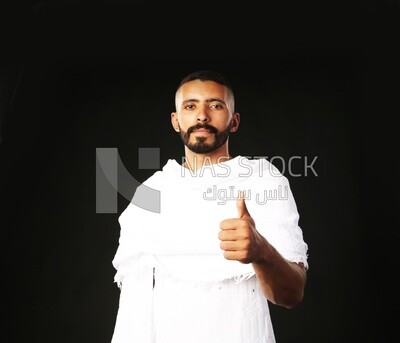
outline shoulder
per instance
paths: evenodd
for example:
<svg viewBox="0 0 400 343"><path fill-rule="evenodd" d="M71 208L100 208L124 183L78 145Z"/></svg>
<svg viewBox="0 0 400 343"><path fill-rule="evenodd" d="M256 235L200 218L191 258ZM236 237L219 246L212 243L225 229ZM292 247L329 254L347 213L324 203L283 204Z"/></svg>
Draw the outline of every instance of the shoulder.
<svg viewBox="0 0 400 343"><path fill-rule="evenodd" d="M169 159L166 163L161 169L157 171L148 178L140 185L141 187L159 189L165 184L165 181L174 177L179 174L179 170L180 166L176 161L177 160Z"/></svg>
<svg viewBox="0 0 400 343"><path fill-rule="evenodd" d="M175 171L180 165L174 160L169 160L162 169L155 172L145 180L137 185L132 198L127 206L120 216L120 221L129 216L129 214L137 216L141 213L160 213L160 202L161 192L165 186L171 179L177 172Z"/></svg>

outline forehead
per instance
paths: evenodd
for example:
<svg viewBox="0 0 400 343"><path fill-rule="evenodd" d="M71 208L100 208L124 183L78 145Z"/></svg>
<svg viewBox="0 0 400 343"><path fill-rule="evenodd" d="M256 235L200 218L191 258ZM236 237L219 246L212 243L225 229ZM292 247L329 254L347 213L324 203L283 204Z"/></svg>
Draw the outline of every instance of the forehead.
<svg viewBox="0 0 400 343"><path fill-rule="evenodd" d="M228 88L225 86L215 82L211 81L194 80L186 83L181 86L176 95L179 102L189 99L193 99L202 100L210 98L220 98L224 100L228 100Z"/></svg>

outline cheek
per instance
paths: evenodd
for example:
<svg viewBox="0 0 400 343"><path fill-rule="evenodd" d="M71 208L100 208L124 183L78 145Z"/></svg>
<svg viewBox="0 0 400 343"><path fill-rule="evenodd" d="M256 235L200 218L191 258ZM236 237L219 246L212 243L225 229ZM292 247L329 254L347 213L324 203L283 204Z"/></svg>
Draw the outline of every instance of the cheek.
<svg viewBox="0 0 400 343"><path fill-rule="evenodd" d="M187 116L183 116L185 117L180 117L178 121L178 124L181 129L185 131L191 126L194 125L193 122L193 120Z"/></svg>
<svg viewBox="0 0 400 343"><path fill-rule="evenodd" d="M217 125L219 126L217 127L223 128L227 128L231 121L231 118L222 118L214 123Z"/></svg>

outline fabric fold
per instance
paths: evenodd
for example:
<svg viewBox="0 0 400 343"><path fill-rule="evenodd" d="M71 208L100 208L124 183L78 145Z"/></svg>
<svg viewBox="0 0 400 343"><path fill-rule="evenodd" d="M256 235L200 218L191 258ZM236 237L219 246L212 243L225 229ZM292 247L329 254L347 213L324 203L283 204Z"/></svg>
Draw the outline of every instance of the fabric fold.
<svg viewBox="0 0 400 343"><path fill-rule="evenodd" d="M230 288L231 298L239 297L247 300L239 306L245 306L253 293L258 296L252 303L259 307L259 317L252 319L257 327L266 327L265 336L273 336L272 327L269 323L269 309L257 286L249 294L239 295L249 290L247 283L254 279L253 265L225 259L223 255L218 237L220 230L219 223L225 219L238 217L236 202L239 191L246 191L246 205L256 224L256 228L287 260L304 263L307 269L307 245L303 240L302 232L298 224L299 216L287 179L278 172L276 168L265 160L251 160L240 156L218 165L211 165L193 172L181 167L175 160L169 160L162 170L157 172L143 183L143 187L150 187L160 191L160 213L145 210L132 201L121 215L119 219L121 230L118 249L113 260L113 265L117 271L114 279L121 288L120 304L112 343L150 343L157 327L152 313L154 304L153 281L153 269L161 279L160 284L173 291L168 282L181 286L174 295L179 302L180 295L188 297L186 301L190 302L190 291L186 294L187 287L211 289L210 298L219 301L218 285L225 287L231 283L247 285L239 288L238 295L234 295L234 286ZM168 318L167 304L159 296L157 306L160 318ZM233 316L237 326L243 325L240 321L248 321L240 316ZM141 194L142 186L138 186L134 198ZM229 298L220 301L229 306ZM169 332L171 339L176 333ZM182 314L188 309L182 307ZM165 317L161 316L165 309ZM181 314L175 313L178 318Z"/></svg>
<svg viewBox="0 0 400 343"><path fill-rule="evenodd" d="M153 297L152 295L153 289L152 285L153 281L153 268L146 268L141 270L140 276L133 273L124 276L123 281L120 287L121 292L120 295L119 307L114 332L111 343L153 343L152 306Z"/></svg>

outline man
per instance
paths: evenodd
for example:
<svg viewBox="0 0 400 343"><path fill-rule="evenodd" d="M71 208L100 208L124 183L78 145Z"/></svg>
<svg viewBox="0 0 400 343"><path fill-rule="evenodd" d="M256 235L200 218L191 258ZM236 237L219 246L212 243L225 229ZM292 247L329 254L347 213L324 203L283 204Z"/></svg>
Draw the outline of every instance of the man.
<svg viewBox="0 0 400 343"><path fill-rule="evenodd" d="M265 159L251 159L241 156L232 157L229 152L229 134L238 131L240 116L235 110L234 94L228 81L220 74L210 71L200 71L187 75L178 86L175 98L176 112L171 113L171 122L174 130L179 133L184 144L185 159L181 166L176 160L169 160L162 170L158 171L137 188L133 200L119 218L121 233L118 250L112 264L117 270L115 280L121 288L120 303L112 343L265 343L275 342L268 302L288 308L294 307L302 301L306 282L307 258L307 247L298 223L299 216L287 178ZM149 189L160 191L160 211L152 211L140 206L140 198L144 199Z"/></svg>

